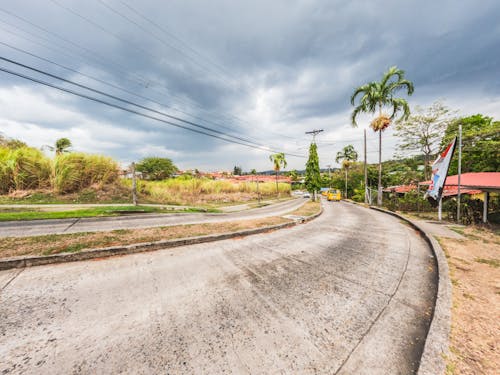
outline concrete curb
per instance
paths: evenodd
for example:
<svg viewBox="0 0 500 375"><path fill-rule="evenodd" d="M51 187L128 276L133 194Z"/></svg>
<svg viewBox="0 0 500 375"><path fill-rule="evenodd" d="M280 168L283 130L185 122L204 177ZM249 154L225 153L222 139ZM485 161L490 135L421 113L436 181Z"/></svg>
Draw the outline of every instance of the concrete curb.
<svg viewBox="0 0 500 375"><path fill-rule="evenodd" d="M202 243L211 242L246 236L292 227L300 223L304 223L313 220L322 214L323 208L321 207L320 211L313 215L295 221L253 229L250 229L234 232L169 240L165 240L127 245L93 249L86 249L76 253L63 253L45 256L37 256L15 257L0 260L0 271L15 268L20 268L59 263L79 261L91 259L100 258L144 252Z"/></svg>
<svg viewBox="0 0 500 375"><path fill-rule="evenodd" d="M424 236L435 256L438 270L438 289L432 318L418 370L418 375L429 375L444 374L446 367L445 359L449 352L449 339L451 324L452 288L449 276L449 270L447 261L443 250L435 238L427 232L416 223L405 217L396 213L375 207L370 208L396 217L408 223Z"/></svg>

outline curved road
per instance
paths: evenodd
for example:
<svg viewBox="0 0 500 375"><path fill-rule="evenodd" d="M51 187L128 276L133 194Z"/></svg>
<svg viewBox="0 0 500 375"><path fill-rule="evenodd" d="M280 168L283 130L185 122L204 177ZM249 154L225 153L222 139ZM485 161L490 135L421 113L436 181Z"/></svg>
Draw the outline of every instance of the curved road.
<svg viewBox="0 0 500 375"><path fill-rule="evenodd" d="M279 216L292 211L303 205L308 200L300 198L285 201L254 209L223 214L205 213L197 213L189 214L185 213L132 215L117 217L85 218L77 219L61 219L18 221L0 222L0 237L17 237L41 235L86 232L107 231L119 229L131 229L189 224L221 222L240 220L256 219L273 216Z"/></svg>
<svg viewBox="0 0 500 375"><path fill-rule="evenodd" d="M346 203L325 203L324 214L312 222L287 229L249 237L95 261L87 261L0 272L0 373L57 374L79 373L180 374L410 374L417 370L431 315L436 291L436 271L430 249L414 230L388 215Z"/></svg>

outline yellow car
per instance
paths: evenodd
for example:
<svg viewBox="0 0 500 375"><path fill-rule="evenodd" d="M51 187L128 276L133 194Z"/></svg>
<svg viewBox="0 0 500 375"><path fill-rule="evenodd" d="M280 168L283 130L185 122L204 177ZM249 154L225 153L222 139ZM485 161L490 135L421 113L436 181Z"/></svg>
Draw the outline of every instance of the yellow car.
<svg viewBox="0 0 500 375"><path fill-rule="evenodd" d="M340 201L341 199L341 194L340 190L334 189L330 189L327 194L327 200L330 201Z"/></svg>

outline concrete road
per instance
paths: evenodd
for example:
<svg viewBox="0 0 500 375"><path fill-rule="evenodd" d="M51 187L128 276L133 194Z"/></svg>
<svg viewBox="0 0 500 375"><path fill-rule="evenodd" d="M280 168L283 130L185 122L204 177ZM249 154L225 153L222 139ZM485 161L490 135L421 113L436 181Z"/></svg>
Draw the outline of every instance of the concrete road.
<svg viewBox="0 0 500 375"><path fill-rule="evenodd" d="M346 203L325 203L325 213L312 222L288 229L244 238L113 258L0 272L0 374L369 374L412 374L417 369L428 327L436 292L434 260L427 245L415 231L391 216Z"/></svg>
<svg viewBox="0 0 500 375"><path fill-rule="evenodd" d="M16 237L40 235L85 232L108 231L118 229L131 229L166 226L185 224L192 224L254 219L272 216L279 216L292 211L303 205L308 200L300 198L277 203L262 207L239 212L233 212L225 214L196 213L190 214L177 213L175 214L146 214L115 217L93 218L40 220L0 222L0 237Z"/></svg>

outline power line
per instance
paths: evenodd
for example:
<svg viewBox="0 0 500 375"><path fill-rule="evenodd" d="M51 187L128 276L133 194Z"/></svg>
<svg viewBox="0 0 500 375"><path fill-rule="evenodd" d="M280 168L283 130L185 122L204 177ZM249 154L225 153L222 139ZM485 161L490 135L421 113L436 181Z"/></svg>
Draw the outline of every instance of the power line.
<svg viewBox="0 0 500 375"><path fill-rule="evenodd" d="M7 62L36 72L62 81L90 91L127 104L161 115L180 122L219 134L237 139L257 146L266 147L247 139L229 134L186 120L180 118L130 101L87 86L58 76L41 70L15 61L1 56L0 59Z"/></svg>
<svg viewBox="0 0 500 375"><path fill-rule="evenodd" d="M169 36L201 58L205 59L207 61L211 64L227 74L225 68L218 64L214 62L190 46L185 42L163 26L161 26L157 23L140 12L129 4L128 4L123 1L118 0L122 5L141 18L154 26L165 34Z"/></svg>
<svg viewBox="0 0 500 375"><path fill-rule="evenodd" d="M0 45L4 45L17 51L28 55L49 63L61 68L103 84L139 98L152 102L161 106L166 107L165 105L155 100L141 95L133 92L121 87L84 73L82 73L74 69L37 55L28 51L18 48L6 43L0 41ZM226 128L232 131L235 129L225 126L202 118L198 116L193 115L181 110L173 109L178 112L179 112L196 119L207 122L219 127ZM258 144L251 138L246 136L246 140L251 143ZM2 59L14 63L13 60L7 59L0 57ZM179 119L177 117L166 114L166 116L170 116L176 119ZM24 64L19 64L26 68L31 69L31 67L24 66ZM53 76L53 78L61 79L61 77L57 77ZM178 121L184 121L183 119ZM69 83L73 83L72 81Z"/></svg>
<svg viewBox="0 0 500 375"><path fill-rule="evenodd" d="M176 127L207 136L225 141L230 143L239 144L250 148L263 150L269 152L278 152L278 151L262 146L257 146L235 140L224 138L224 137L202 131L178 124L128 108L97 98L65 88L53 84L36 78L32 77L1 67L0 70L9 74L43 85L77 96L102 104L134 114L170 125ZM304 158L306 156L289 153L285 153L286 155Z"/></svg>
<svg viewBox="0 0 500 375"><path fill-rule="evenodd" d="M169 43L135 21L114 8L110 5L102 0L96 0L101 4L109 10L115 14L131 23L146 33L150 35L163 44L168 47L176 51L185 57L193 63L202 69L208 72L214 73L220 76L220 73L211 69L209 69L175 46ZM221 77L225 82L231 84L231 82L227 80L223 77Z"/></svg>
<svg viewBox="0 0 500 375"><path fill-rule="evenodd" d="M139 79L133 82L147 89L152 90L162 95L165 93L170 96L175 97L177 101L189 106L193 105L207 113L218 118L228 120L232 118L239 122L243 122L249 125L254 126L251 123L231 114L226 114L219 113L216 115L203 107L196 102L191 100L187 101L184 98L169 91L164 88L162 83L150 79L136 73L132 73L124 66L114 60L110 60L111 65L122 74L121 78L128 81L132 81L126 77L131 74ZM106 59L93 51L73 41L36 24L25 18L15 14L13 12L0 8L0 12L2 12L52 36L86 53L96 62L105 68L108 68ZM47 41L52 45L56 44L52 41L42 37L38 34L34 34L20 28L12 25L7 22L0 20L0 21L37 38L40 38ZM63 54L70 53L81 58L83 56L81 53L77 54L68 50L66 47L58 47L63 50ZM53 50L53 47L45 45L42 43L31 40L24 36L20 36L34 43ZM154 87L149 86L149 82L153 82L163 89L161 93ZM296 139L296 138L281 134L279 136L291 139ZM232 128L219 124L217 126L232 130ZM172 109L185 114L187 113L177 109L173 108ZM8 32L15 35L11 30L5 30ZM88 56L83 58L88 60ZM56 1L52 0L57 5ZM59 4L63 9L65 8ZM87 20L91 23L93 21Z"/></svg>

